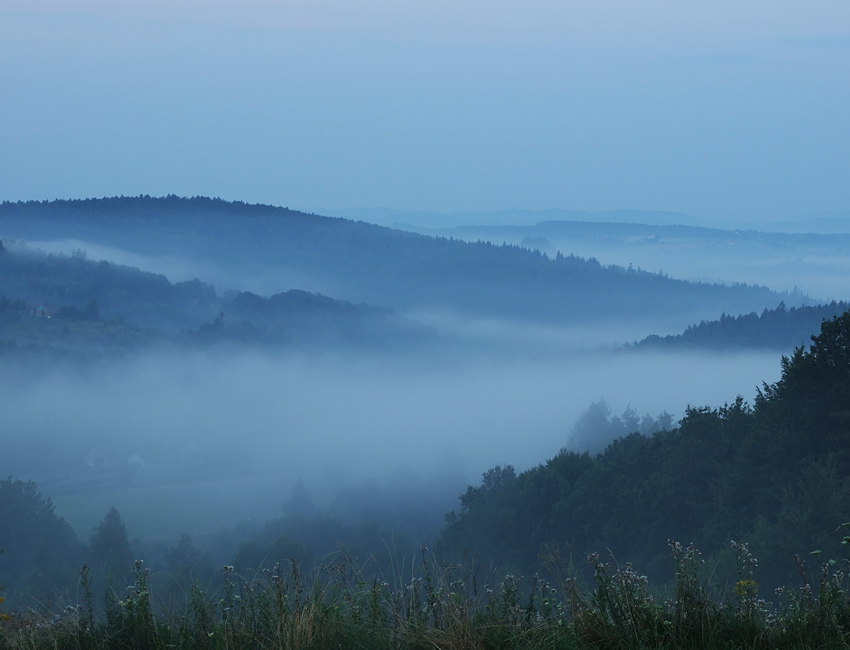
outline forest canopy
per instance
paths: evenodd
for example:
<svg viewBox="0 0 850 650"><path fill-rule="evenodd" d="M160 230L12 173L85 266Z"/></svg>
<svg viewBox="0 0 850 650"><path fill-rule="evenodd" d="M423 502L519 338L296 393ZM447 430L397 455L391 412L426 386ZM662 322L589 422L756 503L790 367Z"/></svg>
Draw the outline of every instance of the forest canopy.
<svg viewBox="0 0 850 650"><path fill-rule="evenodd" d="M809 348L799 347L791 356L782 358L781 380L761 388L753 406L739 398L719 408L689 407L679 426L647 436L635 432L616 440L596 456L565 449L544 463L517 475L512 466L492 468L477 487L470 486L462 497L459 511L448 514L442 538L449 549L487 558L525 573L543 569L539 555L548 546L569 547L576 555L608 548L620 562L628 561L658 578L669 579L671 569L665 543L670 539L693 541L708 554L721 554L731 539L750 541L765 582L775 586L791 580L797 572L793 557L817 550L832 558L841 555L841 537L833 532L850 514L850 311L824 322Z"/></svg>

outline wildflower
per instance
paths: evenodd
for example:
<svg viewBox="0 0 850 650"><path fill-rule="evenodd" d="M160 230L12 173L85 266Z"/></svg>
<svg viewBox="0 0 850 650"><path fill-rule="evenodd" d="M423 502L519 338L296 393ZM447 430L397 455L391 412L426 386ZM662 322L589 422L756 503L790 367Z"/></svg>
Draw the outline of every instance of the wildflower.
<svg viewBox="0 0 850 650"><path fill-rule="evenodd" d="M757 583L753 580L748 579L744 580L739 580L734 586L733 591L739 598L750 598L754 597L757 591Z"/></svg>

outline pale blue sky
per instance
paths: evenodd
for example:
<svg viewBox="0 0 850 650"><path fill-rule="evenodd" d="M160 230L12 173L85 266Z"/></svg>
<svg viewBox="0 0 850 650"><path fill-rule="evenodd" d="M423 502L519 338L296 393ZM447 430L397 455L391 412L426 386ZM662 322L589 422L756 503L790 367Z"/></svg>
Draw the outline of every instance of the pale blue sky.
<svg viewBox="0 0 850 650"><path fill-rule="evenodd" d="M585 210L628 208L681 211L705 217L786 218L817 211L850 210L850 2L726 1L699 2L594 0L581 2L324 0L245 1L1 0L0 15L0 200L82 197L124 194L199 194L307 208L385 207L436 211L559 208Z"/></svg>

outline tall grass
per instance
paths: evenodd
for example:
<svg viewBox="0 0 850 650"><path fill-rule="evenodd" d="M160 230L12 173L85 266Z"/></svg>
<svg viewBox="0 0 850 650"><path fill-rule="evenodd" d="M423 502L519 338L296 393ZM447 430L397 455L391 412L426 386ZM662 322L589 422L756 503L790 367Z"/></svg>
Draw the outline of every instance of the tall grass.
<svg viewBox="0 0 850 650"><path fill-rule="evenodd" d="M587 557L594 583L583 589L575 567L552 548L543 557L552 574L552 583L536 575L527 580L509 575L496 580L475 562L446 563L424 549L414 563L397 565L389 582L366 572L344 553L305 574L293 560L244 577L228 565L222 570L220 587L206 591L194 584L178 601L158 602L154 590L156 580L140 561L135 564L132 584L122 591L110 586L101 604L94 603L88 567L81 569L79 598L60 611L13 611L0 625L0 649L220 649L441 648L445 649L634 648L842 648L850 645L850 601L845 573L836 562L824 562L814 586L802 571L803 585L798 590L778 590L775 604L759 599L753 573L756 563L745 544L733 543L739 577L728 598L713 593L698 550L670 541L671 555L676 571L675 583L664 590L651 590L647 579L629 566L594 554Z"/></svg>

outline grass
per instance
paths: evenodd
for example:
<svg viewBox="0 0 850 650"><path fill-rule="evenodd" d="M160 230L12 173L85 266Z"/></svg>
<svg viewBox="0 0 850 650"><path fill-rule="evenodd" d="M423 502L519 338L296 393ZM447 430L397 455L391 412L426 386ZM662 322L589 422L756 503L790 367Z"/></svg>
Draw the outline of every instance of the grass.
<svg viewBox="0 0 850 650"><path fill-rule="evenodd" d="M528 581L509 575L490 581L481 566L440 562L424 548L413 566L398 566L389 582L366 574L345 552L305 575L296 563L278 564L246 578L229 566L223 568L220 587L204 591L197 584L170 598L156 598L156 582L168 576L152 576L140 561L135 564L132 584L124 590L109 588L102 603L94 603L88 566L81 570L79 595L60 611L16 611L0 622L0 648L7 649L264 649L386 648L459 650L463 649L704 648L728 649L843 648L850 644L850 601L844 572L835 562L823 564L817 587L805 580L799 591L779 591L777 606L759 599L753 573L756 562L744 544L732 544L738 560L738 579L727 602L711 597L698 550L670 542L677 578L663 599L651 594L647 580L628 565L613 565L594 554L587 558L595 581L591 588L581 589L573 567L554 549L544 555L553 577L552 583L535 575Z"/></svg>

